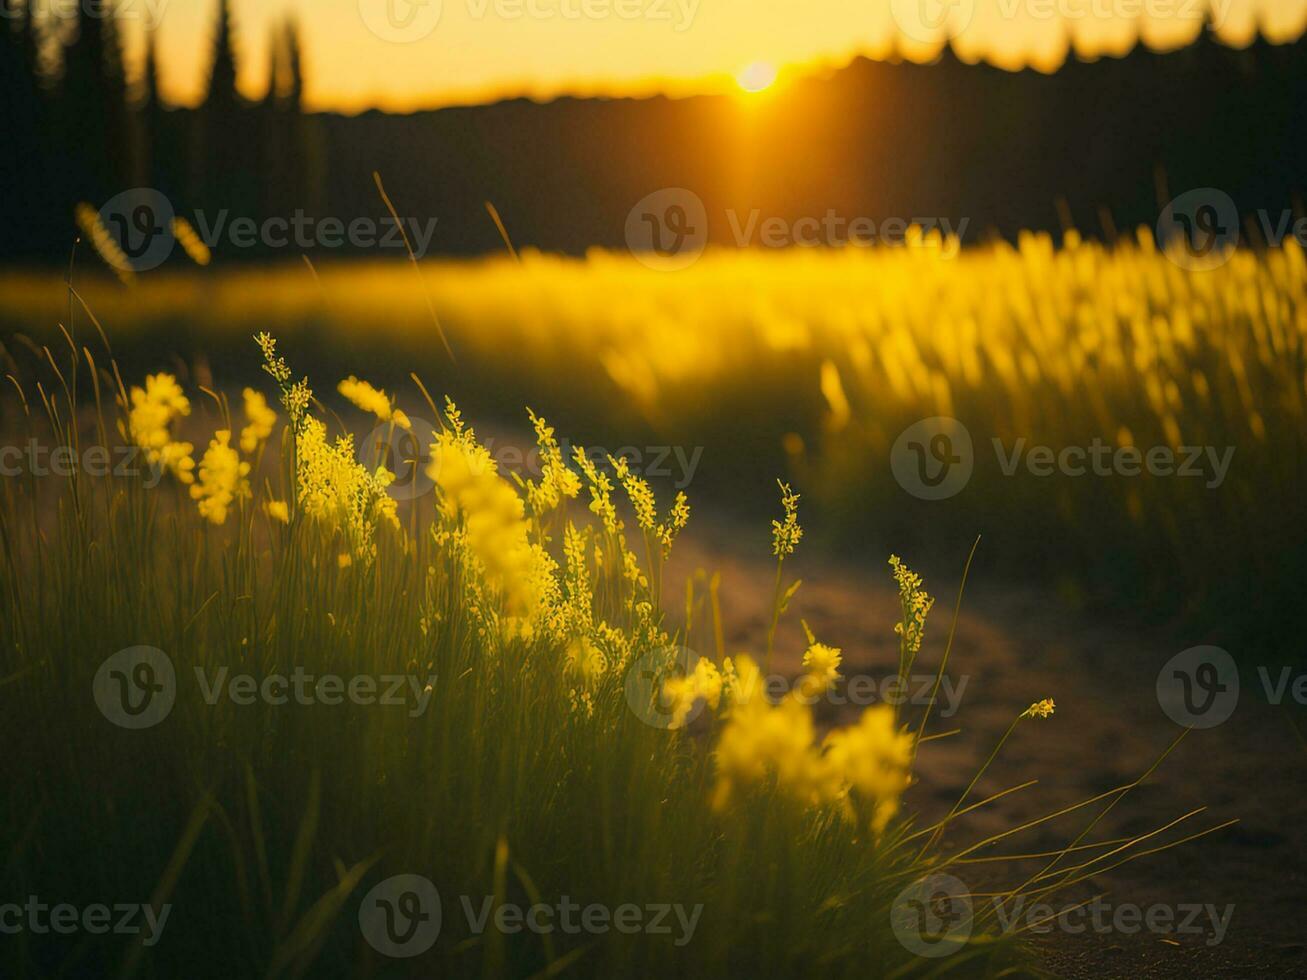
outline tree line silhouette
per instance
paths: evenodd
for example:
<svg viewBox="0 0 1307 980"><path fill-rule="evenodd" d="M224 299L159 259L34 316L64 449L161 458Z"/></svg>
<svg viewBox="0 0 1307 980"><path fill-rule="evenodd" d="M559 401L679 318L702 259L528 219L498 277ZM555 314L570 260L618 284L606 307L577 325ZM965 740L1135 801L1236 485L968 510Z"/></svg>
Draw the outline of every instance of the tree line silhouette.
<svg viewBox="0 0 1307 980"><path fill-rule="evenodd" d="M84 4L71 16L35 17L34 0L0 0L0 84L5 94L4 170L0 256L51 258L67 253L73 240L72 209L83 200L98 207L118 192L147 185L161 191L183 212L194 208L227 209L240 216L282 212L287 207L312 208L321 152L315 141L315 121L303 112L303 66L297 25L288 19L276 29L270 49L269 87L262 101L249 102L237 91L236 33L228 0L217 2L207 92L203 104L193 111L168 107L160 95L156 36L149 35L143 68L134 79L125 65L120 21L111 4L102 5L102 15L89 14Z"/></svg>
<svg viewBox="0 0 1307 980"><path fill-rule="evenodd" d="M1138 44L1124 57L1085 62L1072 58L1053 75L964 64L947 47L933 64L859 59L830 75L796 80L756 98L716 95L686 98L513 100L398 115L372 111L355 116L305 111L303 54L293 21L276 29L266 97L249 102L237 90L239 44L228 1L216 4L207 96L197 108L170 107L161 100L153 39L139 78L128 79L115 17L86 17L58 32L32 18L23 0L1 0L0 77L7 97L0 258L64 261L76 232L71 213L79 200L99 206L119 191L138 186L157 187L181 213L288 219L298 211L344 220L385 215L370 175L379 170L402 216L439 222L433 249L448 254L477 254L503 247L482 203L493 200L517 243L577 254L594 245L622 248L627 214L638 200L661 187L686 187L705 201L711 242L735 244L730 214L742 225L752 212L789 219L834 213L842 217L966 219L967 238L1073 225L1098 238L1155 221L1167 197L1195 187L1217 187L1231 196L1244 216L1296 206L1307 157L1307 40L1275 46L1260 38L1243 50L1224 46L1205 28L1193 45L1163 55ZM216 259L266 257L270 246L234 250L217 244Z"/></svg>

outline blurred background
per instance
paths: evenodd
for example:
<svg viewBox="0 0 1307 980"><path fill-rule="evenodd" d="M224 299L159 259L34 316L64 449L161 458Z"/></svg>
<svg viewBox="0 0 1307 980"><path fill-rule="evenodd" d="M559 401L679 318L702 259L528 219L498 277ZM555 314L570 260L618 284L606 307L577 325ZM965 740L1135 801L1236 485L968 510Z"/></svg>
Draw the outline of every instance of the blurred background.
<svg viewBox="0 0 1307 980"><path fill-rule="evenodd" d="M695 501L751 520L771 511L778 475L803 491L811 541L858 562L909 551L927 571L954 575L977 533L984 580L1029 583L1067 609L1109 610L1174 642L1239 642L1255 657L1286 657L1287 609L1303 571L1304 353L1303 179L1307 136L1307 0L886 0L880 3L684 0L321 0L310 5L229 0L0 0L5 129L0 235L0 361L15 379L45 370L44 346L103 335L126 375L167 368L189 383L231 388L259 377L250 335L268 328L283 337L294 363L333 382L343 366L416 399L410 373L514 438L528 403L581 445L636 446L700 461L683 480ZM960 421L973 445L968 482L945 499L928 499L894 475L895 448L919 419ZM1088 447L1230 461L1224 473L1091 475L1004 468L1014 449ZM0 413L22 408L7 388Z"/></svg>

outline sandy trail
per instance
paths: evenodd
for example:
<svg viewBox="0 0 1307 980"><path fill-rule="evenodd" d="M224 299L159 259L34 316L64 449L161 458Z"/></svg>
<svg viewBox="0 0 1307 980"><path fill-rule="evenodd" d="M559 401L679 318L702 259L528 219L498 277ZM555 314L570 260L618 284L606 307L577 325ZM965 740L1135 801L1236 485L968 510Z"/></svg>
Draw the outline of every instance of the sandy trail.
<svg viewBox="0 0 1307 980"><path fill-rule="evenodd" d="M1058 928L1032 937L1053 974L1068 977L1254 977L1307 974L1302 914L1307 907L1307 833L1299 817L1307 781L1307 751L1294 726L1302 716L1258 698L1255 669L1243 669L1243 694L1233 717L1215 729L1190 732L1151 777L1117 804L1086 840L1139 836L1203 806L1208 809L1108 862L1237 818L1239 824L1194 842L1098 873L1054 899L1057 910L1103 895L1102 931L1088 913L1066 918L1077 934ZM947 812L1015 716L1038 698L1055 697L1057 713L1047 720L1023 720L970 799L980 799L1032 778L1039 783L959 820L946 841L950 851L1138 779L1182 731L1160 708L1155 694L1158 672L1172 655L1202 640L1143 637L1062 611L1038 594L972 581L965 598L948 672L961 694L953 718L932 717L930 731L963 730L922 747L918 783L909 793L906 806L936 820ZM898 603L888 568L880 557L860 567L803 555L802 546L786 573L805 580L778 635L775 672L797 673L803 642L799 618L806 619L821 640L843 648L845 676L891 677L896 666ZM767 553L767 529L703 520L701 511L674 553L665 582L665 604L671 608L688 575L700 566L720 573L726 652L764 651L775 565ZM984 854L1018 854L1058 849L1074 839L1103 807L1099 804L999 843ZM915 673L933 673L943 652L957 587L957 580L925 582L937 600ZM979 891L1017 883L1043 868L1045 861L957 866L952 871ZM1169 908L1173 931L1135 930L1128 906ZM824 706L824 721L849 721L862 708ZM1222 931L1208 915L1230 918ZM1125 929L1110 927L1118 914ZM1192 915L1185 932L1174 930Z"/></svg>

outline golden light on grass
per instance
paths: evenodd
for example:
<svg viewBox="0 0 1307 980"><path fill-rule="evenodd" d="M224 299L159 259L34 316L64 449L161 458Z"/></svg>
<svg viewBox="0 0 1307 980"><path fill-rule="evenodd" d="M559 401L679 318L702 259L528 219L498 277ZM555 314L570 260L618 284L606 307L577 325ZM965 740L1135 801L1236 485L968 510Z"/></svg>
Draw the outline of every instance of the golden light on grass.
<svg viewBox="0 0 1307 980"><path fill-rule="evenodd" d="M159 902L238 910L274 854L292 868L281 912L250 918L251 953L217 951L237 963L267 957L309 974L323 949L372 944L354 912L361 893L444 854L438 877L449 894L505 895L510 869L528 891L546 895L672 895L688 909L726 909L692 946L653 934L559 939L558 961L586 949L613 966L594 975L638 975L651 960L682 974L715 975L714 964L743 962L742 972L803 977L832 950L864 950L887 975L917 970L911 927L897 915L908 883L982 862L998 865L997 894L1006 901L1053 897L1123 863L1228 827L1229 821L1121 855L1203 812L1201 807L1135 838L1094 834L1104 814L1156 770L1189 730L1184 728L1140 778L1034 818L999 815L985 837L962 820L1036 780L977 799L972 796L1021 725L1055 716L1052 699L1036 701L1014 719L942 818L907 796L934 702L874 705L828 731L814 701L847 679L837 636L777 629L803 584L786 569L805 539L798 492L783 481L770 532L775 573L763 659L723 650L716 577L707 586L714 638L664 615L663 576L691 507L616 458L564 442L544 419L529 412L539 469L506 472L449 398L441 411L413 372L430 414L430 501L399 507L386 465L361 459L348 423L320 401L268 332L256 336L267 380L242 391L244 419L182 372L124 376L104 341L109 372L67 332L68 355L58 346L9 376L24 406L37 394L57 450L79 459L78 431L61 423L61 406L85 404L103 455L134 446L150 469L136 474L77 470L43 486L34 472L0 482L0 676L20 716L5 750L16 771L51 778L68 815L34 822L46 786L10 779L0 829L49 859L16 863L16 894L31 894L52 867L89 895L104 871L66 843L95 811L97 833L132 846L105 856L115 879L132 880L140 854L173 848L162 886L153 861L137 875ZM689 403L683 392L710 389L729 405L730 377L821 344L825 400L846 417L841 444L871 459L877 418L942 410L982 384L1016 421L1104 409L1093 392L1143 392L1132 438L1153 440L1141 406L1171 413L1203 342L1218 343L1250 391L1290 389L1255 382L1286 359L1258 359L1246 316L1216 319L1216 302L1147 242L1054 250L1050 241L1026 235L1017 249L994 243L946 261L928 247L841 256L710 254L676 277L659 276L632 258L594 254L583 262L529 253L471 265L432 284L465 364L516 346L549 371L551 343L508 333L529 316L487 316L493 304L540 304L531 290L486 286L547 280L577 320L602 326L592 344L574 343L566 363L597 378L646 377L651 405ZM285 698L180 698L139 671L141 698L88 696L82 683L142 652L214 679L249 663L347 665L361 678L408 680L412 697L383 703L381 692L287 707ZM397 297L406 295L433 353L427 296L400 267L263 279L261 289L332 312L381 342L412 328ZM946 675L971 558L964 568L947 632L925 632L933 603L922 576L891 557L899 601L896 678L930 663L937 694ZM1254 325L1281 351L1302 327L1290 304L1260 300L1303 280L1298 244L1227 263L1266 314ZM735 321L709 306L731 283L853 311L793 328L783 303ZM996 975L1026 956L999 924L979 914L970 941L944 951ZM1103 809L1064 847L1014 855L993 853L993 844L1105 800ZM403 394L350 376L337 388L357 426L400 421ZM484 955L488 975L508 975L501 963L548 964L538 937L505 933ZM615 827L660 860L594 859L594 844ZM1030 290L1073 312L1079 299L1111 305L1060 327L1023 299ZM804 665L794 692L776 699L763 687L775 652ZM474 946L448 938L429 952L445 973L468 974ZM104 294L144 331L148 283ZM776 965L747 922L780 929L792 956ZM137 947L159 975L195 946ZM129 724L157 696L169 698L153 737ZM212 290L182 305L196 330L221 303ZM78 765L40 769L55 729ZM1213 378L1202 385L1214 405L1237 406L1237 391ZM193 270L158 278L185 299L185 283L219 284ZM1178 304L1168 327L1143 303L1161 294ZM626 335L606 327L617 296L627 303ZM139 744L152 761L150 794L141 791ZM321 329L287 344L298 350L325 342ZM702 577L687 581L685 609L694 611ZM1029 857L1048 858L1037 871L1003 869ZM62 401L46 393L47 364L62 388ZM476 795L475 817L449 803ZM1220 422L1215 409L1193 414L1196 425ZM362 303L397 333L361 318ZM230 272L244 286L267 273ZM343 816L318 820L325 799ZM375 855L348 866L337 854ZM15 294L0 288L0 313Z"/></svg>

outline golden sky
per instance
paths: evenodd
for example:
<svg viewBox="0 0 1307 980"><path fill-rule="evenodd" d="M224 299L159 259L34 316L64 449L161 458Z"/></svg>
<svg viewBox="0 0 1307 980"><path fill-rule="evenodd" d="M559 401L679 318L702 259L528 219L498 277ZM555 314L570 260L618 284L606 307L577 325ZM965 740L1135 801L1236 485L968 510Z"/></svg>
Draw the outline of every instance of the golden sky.
<svg viewBox="0 0 1307 980"><path fill-rule="evenodd" d="M512 96L686 94L734 88L735 79L781 74L843 63L857 54L884 55L895 42L912 57L928 59L950 32L960 56L1015 68L1029 63L1049 71L1063 60L1069 40L1082 55L1121 54L1139 37L1161 49L1186 43L1195 36L1206 8L1228 43L1248 44L1258 27L1273 40L1290 40L1307 28L1307 0L233 0L244 92L261 96L267 77L267 33L278 19L293 12L299 19L305 49L308 103L315 108L357 111L371 107L404 110ZM143 24L157 16L165 93L178 103L193 104L202 93L217 0L119 0L129 17L129 56L140 57Z"/></svg>

